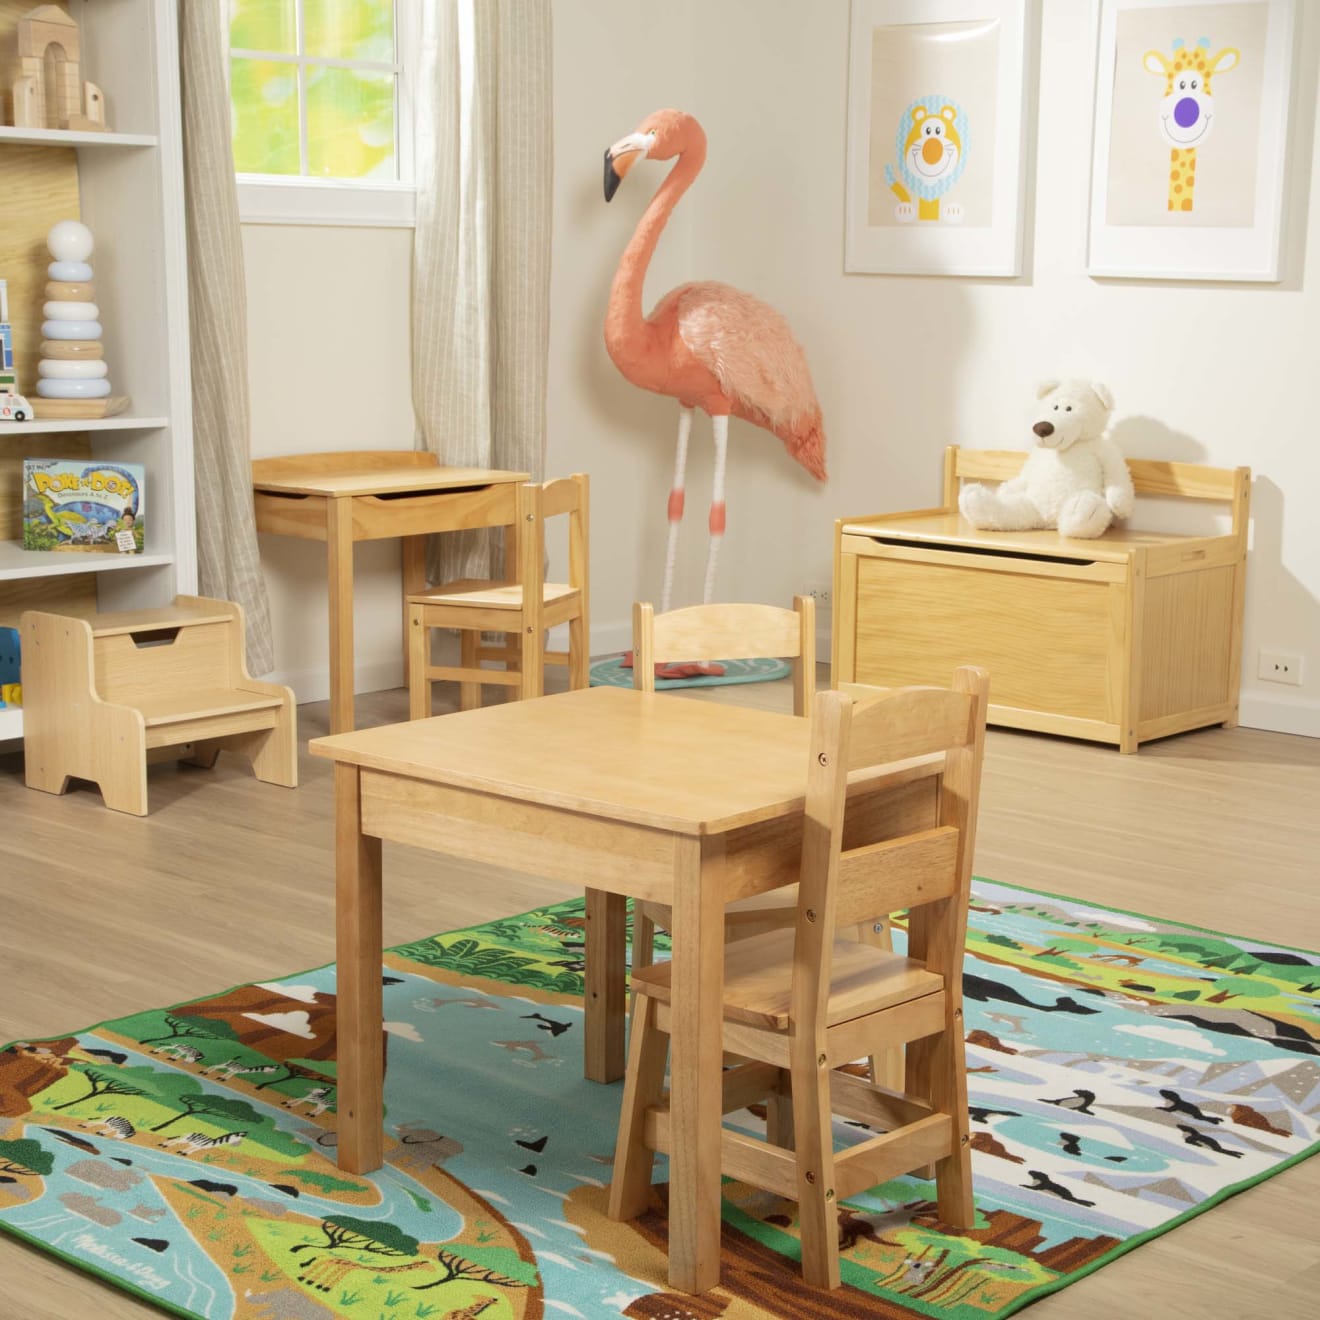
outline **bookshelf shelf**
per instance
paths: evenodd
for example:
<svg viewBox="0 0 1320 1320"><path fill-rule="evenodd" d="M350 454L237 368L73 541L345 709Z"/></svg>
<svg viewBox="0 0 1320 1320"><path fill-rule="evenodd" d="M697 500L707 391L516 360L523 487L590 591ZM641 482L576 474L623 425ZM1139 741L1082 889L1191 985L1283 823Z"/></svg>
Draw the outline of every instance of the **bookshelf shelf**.
<svg viewBox="0 0 1320 1320"><path fill-rule="evenodd" d="M20 542L0 541L0 582L68 574L102 573L168 565L173 564L173 556L167 553L125 554L24 550Z"/></svg>
<svg viewBox="0 0 1320 1320"><path fill-rule="evenodd" d="M162 429L169 426L169 419L165 417L141 417L123 415L104 419L78 420L53 419L28 422L0 423L0 439L30 435L62 433L97 433L109 431L142 430Z"/></svg>
<svg viewBox="0 0 1320 1320"><path fill-rule="evenodd" d="M159 141L156 135L21 128L10 126L0 126L0 144L12 144L38 146L60 146L69 147L82 146L106 148L124 147L129 148L155 147Z"/></svg>

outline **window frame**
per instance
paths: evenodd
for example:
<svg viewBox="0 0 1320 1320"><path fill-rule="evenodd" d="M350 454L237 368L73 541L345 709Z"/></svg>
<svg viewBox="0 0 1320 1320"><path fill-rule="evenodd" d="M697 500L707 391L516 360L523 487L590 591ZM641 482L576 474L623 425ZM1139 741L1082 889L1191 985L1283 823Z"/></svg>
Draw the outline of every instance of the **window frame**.
<svg viewBox="0 0 1320 1320"><path fill-rule="evenodd" d="M369 62L235 48L228 45L229 11L226 5L224 58L227 84L231 57L275 60L300 66L317 65L342 68L373 67L396 72L395 131L398 180L391 182L235 172L241 223L410 228L415 225L415 115L417 66L421 48L419 0L394 0L395 24L395 64L371 66ZM307 127L300 95L300 134L305 156ZM297 22L302 24L302 0L295 0Z"/></svg>

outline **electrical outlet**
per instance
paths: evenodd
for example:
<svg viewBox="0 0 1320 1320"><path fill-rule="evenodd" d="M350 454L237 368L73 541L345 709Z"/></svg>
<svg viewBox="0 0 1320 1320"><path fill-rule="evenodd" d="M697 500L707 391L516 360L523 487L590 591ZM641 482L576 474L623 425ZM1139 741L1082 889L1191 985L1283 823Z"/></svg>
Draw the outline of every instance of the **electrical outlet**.
<svg viewBox="0 0 1320 1320"><path fill-rule="evenodd" d="M807 588L801 593L814 599L818 607L829 609L832 604L832 588L828 585L815 585Z"/></svg>
<svg viewBox="0 0 1320 1320"><path fill-rule="evenodd" d="M1300 654L1276 651L1260 650L1258 661L1258 677L1263 680L1297 686L1302 685L1303 658Z"/></svg>

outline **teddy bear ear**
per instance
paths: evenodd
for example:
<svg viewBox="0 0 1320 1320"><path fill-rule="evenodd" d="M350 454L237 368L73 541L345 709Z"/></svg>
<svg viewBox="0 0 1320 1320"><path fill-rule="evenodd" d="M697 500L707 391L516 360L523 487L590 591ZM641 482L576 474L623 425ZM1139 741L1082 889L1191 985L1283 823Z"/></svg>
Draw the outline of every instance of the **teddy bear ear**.
<svg viewBox="0 0 1320 1320"><path fill-rule="evenodd" d="M1106 410L1112 410L1114 406L1114 399L1110 390L1103 384L1099 382L1091 382L1091 389Z"/></svg>
<svg viewBox="0 0 1320 1320"><path fill-rule="evenodd" d="M1041 399L1055 390L1059 386L1060 381L1056 379L1046 379L1038 382L1036 389L1036 395L1037 399Z"/></svg>

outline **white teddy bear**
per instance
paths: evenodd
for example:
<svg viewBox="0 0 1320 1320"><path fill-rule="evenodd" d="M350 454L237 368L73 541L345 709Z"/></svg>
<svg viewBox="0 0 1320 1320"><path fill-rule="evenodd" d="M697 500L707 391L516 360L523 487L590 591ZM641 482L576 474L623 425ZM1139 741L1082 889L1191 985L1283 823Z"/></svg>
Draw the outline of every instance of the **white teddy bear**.
<svg viewBox="0 0 1320 1320"><path fill-rule="evenodd" d="M974 484L963 487L958 504L963 515L975 528L1001 531L1057 528L1062 536L1073 538L1099 538L1114 519L1131 515L1135 494L1128 468L1118 448L1105 432L1114 401L1104 384L1082 380L1044 381L1037 389L1039 404L1032 427L1038 445L1029 453L1018 476L995 487Z"/></svg>

